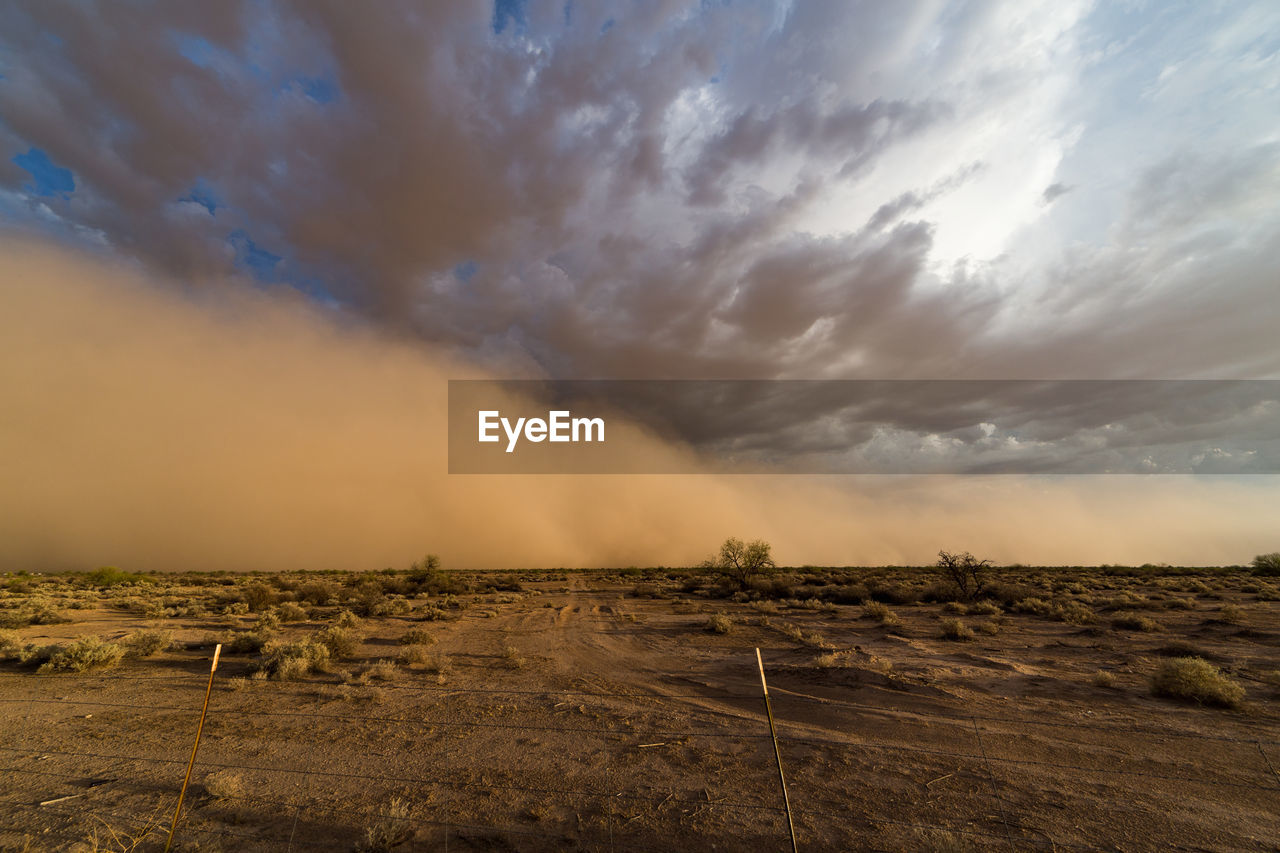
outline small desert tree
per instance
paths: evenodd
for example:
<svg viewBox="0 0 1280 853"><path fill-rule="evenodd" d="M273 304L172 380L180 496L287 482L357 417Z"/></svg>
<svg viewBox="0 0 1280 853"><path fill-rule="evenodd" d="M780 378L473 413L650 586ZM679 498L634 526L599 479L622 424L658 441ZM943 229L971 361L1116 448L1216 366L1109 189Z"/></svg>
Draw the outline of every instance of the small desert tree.
<svg viewBox="0 0 1280 853"><path fill-rule="evenodd" d="M1252 561L1252 565L1256 574L1266 576L1280 576L1280 551L1256 556Z"/></svg>
<svg viewBox="0 0 1280 853"><path fill-rule="evenodd" d="M958 553L939 551L939 559L936 564L943 574L954 586L959 596L967 600L973 600L981 585L982 577L991 565L991 560L979 560L968 552Z"/></svg>
<svg viewBox="0 0 1280 853"><path fill-rule="evenodd" d="M776 569L776 565L771 555L771 546L762 540L756 540L750 543L745 543L739 539L731 537L725 540L713 564L715 568L732 578L744 587L751 577L770 572Z"/></svg>

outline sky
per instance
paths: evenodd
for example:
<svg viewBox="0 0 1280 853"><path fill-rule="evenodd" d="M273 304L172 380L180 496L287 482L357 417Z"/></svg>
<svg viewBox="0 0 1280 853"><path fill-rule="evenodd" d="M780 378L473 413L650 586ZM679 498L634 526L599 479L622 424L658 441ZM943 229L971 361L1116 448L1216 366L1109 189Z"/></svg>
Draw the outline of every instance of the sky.
<svg viewBox="0 0 1280 853"><path fill-rule="evenodd" d="M1280 380L1280 292L1273 260L1280 246L1280 7L1270 2L771 3L709 2L248 2L139 4L15 3L0 8L0 260L3 264L0 457L22 487L1 530L3 567L370 567L406 563L430 549L463 566L697 563L726 536L769 536L784 563L928 562L939 548L965 549L1011 562L1241 563L1280 546L1266 511L1280 496L1276 475L908 478L715 478L688 449L652 439L651 452L690 473L679 478L470 478L442 473L447 378L665 379ZM928 404L902 405L900 453L930 439ZM1220 459L1241 449L1209 434L1196 452ZM802 445L814 438L799 420L785 430Z"/></svg>

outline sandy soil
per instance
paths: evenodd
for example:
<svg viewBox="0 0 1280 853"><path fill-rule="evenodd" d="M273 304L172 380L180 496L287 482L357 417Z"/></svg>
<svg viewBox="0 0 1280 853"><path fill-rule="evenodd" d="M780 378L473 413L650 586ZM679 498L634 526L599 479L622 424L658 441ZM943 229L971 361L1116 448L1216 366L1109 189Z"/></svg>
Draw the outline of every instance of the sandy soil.
<svg viewBox="0 0 1280 853"><path fill-rule="evenodd" d="M1256 595L1256 582L1245 574L1169 579L1086 576L1090 596L1190 597L1191 608L1144 610L1162 625L1153 633L1112 627L1110 611L1094 602L1095 620L1078 625L1020 611L988 615L945 613L939 603L890 605L901 624L882 626L855 604L733 602L656 575L644 583L605 572L524 577L520 593L462 594L453 620L422 622L423 596L407 614L363 619L359 651L331 672L291 681L249 679L257 654L226 654L219 669L175 850L355 850L381 824L398 850L784 850L790 843L753 649L760 648L769 676L781 755L801 850L1280 850L1280 605ZM94 849L124 850L153 823L137 850L161 848L192 745L209 667L208 635L249 628L253 614L152 618L100 605L71 612L75 621L18 629L22 642L55 643L90 634L112 639L147 626L173 631L175 647L101 673L39 675L10 661L0 669L0 847L6 850ZM1248 692L1241 708L1222 709L1155 698L1147 685L1159 661L1190 649L1227 670ZM415 627L433 635L433 663L368 669L400 652L399 637ZM337 604L280 627L281 638L304 637L333 622ZM998 630L959 643L943 639L939 627L948 617ZM727 634L708 631L708 615L724 613L734 622ZM1240 607L1244 617L1221 621L1223 605ZM1194 581L1209 591L1188 593L1177 587ZM403 821L387 817L398 797Z"/></svg>

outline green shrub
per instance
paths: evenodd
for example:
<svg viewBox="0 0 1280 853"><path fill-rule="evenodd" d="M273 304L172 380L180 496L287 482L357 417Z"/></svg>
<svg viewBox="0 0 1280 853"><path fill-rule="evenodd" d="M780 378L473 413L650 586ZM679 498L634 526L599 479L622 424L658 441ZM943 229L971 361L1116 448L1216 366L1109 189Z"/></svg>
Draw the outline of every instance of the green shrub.
<svg viewBox="0 0 1280 853"><path fill-rule="evenodd" d="M115 666L125 656L125 648L121 645L104 641L97 637L85 636L65 646L58 646L46 650L47 658L39 668L39 672L85 672L90 670Z"/></svg>
<svg viewBox="0 0 1280 853"><path fill-rule="evenodd" d="M154 582L152 578L142 574L131 573L112 566L105 566L84 575L83 580L87 585L99 588L108 588L126 584L149 584Z"/></svg>
<svg viewBox="0 0 1280 853"><path fill-rule="evenodd" d="M1252 564L1255 574L1261 576L1280 577L1280 552L1271 552L1273 553L1258 555L1253 559Z"/></svg>
<svg viewBox="0 0 1280 853"><path fill-rule="evenodd" d="M1152 679L1151 687L1154 694L1163 697L1193 701L1201 704L1232 708L1239 706L1245 695L1243 688L1208 662L1200 658L1188 657L1169 659L1161 662Z"/></svg>

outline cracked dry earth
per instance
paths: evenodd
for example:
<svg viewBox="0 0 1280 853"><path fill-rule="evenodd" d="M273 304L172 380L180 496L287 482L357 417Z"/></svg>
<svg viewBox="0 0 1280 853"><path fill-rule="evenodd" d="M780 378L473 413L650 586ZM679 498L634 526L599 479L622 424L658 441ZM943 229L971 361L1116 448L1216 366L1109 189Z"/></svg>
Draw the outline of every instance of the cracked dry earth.
<svg viewBox="0 0 1280 853"><path fill-rule="evenodd" d="M287 681L247 679L255 656L227 654L220 664L175 850L784 850L790 845L753 649L763 652L800 850L1280 850L1280 717L1274 671L1280 664L1280 612L1240 590L1241 578L1227 579L1212 601L1160 616L1165 630L1150 634L1011 613L996 617L1000 632L957 643L942 639L940 605L897 605L900 626L881 626L856 606L766 608L680 593L672 583L643 599L618 575L571 573L548 580L526 580L520 595L474 596L452 621L421 622L415 613L364 620L361 646L340 672ZM162 849L199 716L212 650L183 647L209 632L249 626L248 615L152 620L101 608L81 611L73 623L24 627L23 640L51 643L90 633L109 638L161 622L181 642L169 651L104 672L44 676L8 664L0 678L0 847L12 850L100 850ZM1165 647L1185 643L1237 675L1248 691L1244 707L1228 711L1151 697L1147 682ZM431 632L436 663L368 669L397 655L400 636L413 627ZM1247 628L1213 621L1224 601L1244 608ZM317 618L283 626L282 636L305 636L328 622ZM710 612L730 615L734 626L724 635L706 630ZM1113 673L1114 685L1093 682L1099 668Z"/></svg>

